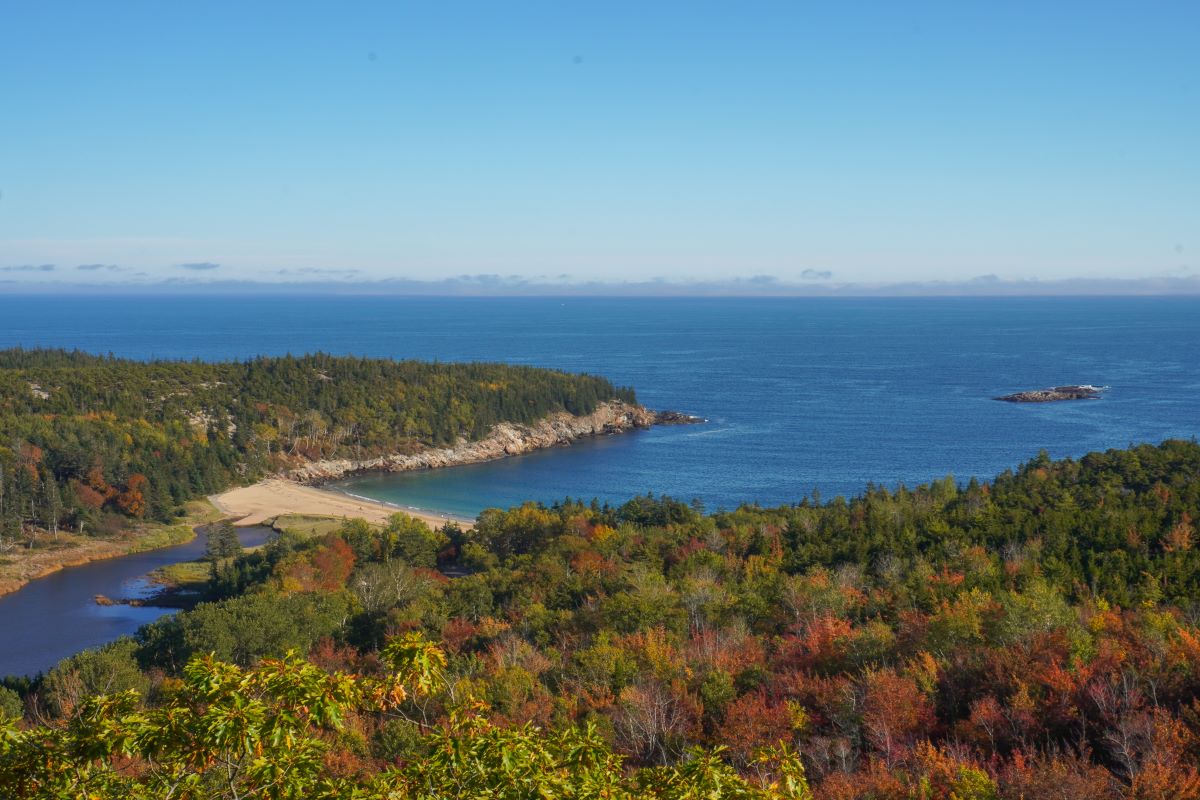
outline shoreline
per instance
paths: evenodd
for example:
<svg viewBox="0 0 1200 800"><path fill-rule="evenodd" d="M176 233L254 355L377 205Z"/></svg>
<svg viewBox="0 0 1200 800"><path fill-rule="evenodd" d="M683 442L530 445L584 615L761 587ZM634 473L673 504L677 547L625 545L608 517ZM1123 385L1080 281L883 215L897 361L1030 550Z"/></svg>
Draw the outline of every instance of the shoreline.
<svg viewBox="0 0 1200 800"><path fill-rule="evenodd" d="M3 565L17 568L14 574L0 578L0 597L17 592L32 582L46 577L62 570L86 565L90 563L124 557L139 552L135 548L136 540L125 543L112 540L88 540L84 537L73 536L67 540L71 546L58 549L35 552L22 561ZM164 543L163 548L185 543L185 542Z"/></svg>
<svg viewBox="0 0 1200 800"><path fill-rule="evenodd" d="M499 423L486 438L408 455L390 455L362 461L346 460L315 461L288 469L250 486L234 488L206 497L209 508L194 508L190 516L176 525L186 524L191 535L144 547L144 542L172 526L109 539L95 539L59 534L70 546L10 556L0 553L0 596L15 592L29 583L63 569L184 543L196 535L194 527L222 517L233 517L235 526L244 527L261 524L278 516L291 515L349 519L360 518L382 525L396 512L421 520L435 529L451 521L464 529L472 529L475 521L450 512L408 507L327 487L329 483L351 475L436 469L486 462L570 444L579 439L618 434L659 425L693 424L706 420L677 412L658 412L619 400L601 403L592 414L577 416L562 411L531 424Z"/></svg>
<svg viewBox="0 0 1200 800"><path fill-rule="evenodd" d="M332 488L328 485L308 487L322 491L344 496L357 501L381 505L401 513L428 521L435 520L454 522L466 528L473 527L475 520L469 517L440 509L406 506L357 494L337 488Z"/></svg>
<svg viewBox="0 0 1200 800"><path fill-rule="evenodd" d="M658 412L621 401L602 402L591 414L577 416L564 411L552 414L531 424L499 423L482 439L471 441L462 440L449 447L431 448L410 454L391 454L365 459L327 459L312 461L280 470L279 477L309 486L321 486L351 475L367 473L419 471L487 462L570 444L577 440L650 428L655 425L695 424L706 420L673 411Z"/></svg>
<svg viewBox="0 0 1200 800"><path fill-rule="evenodd" d="M94 562L115 559L139 553L187 544L198 535L196 528L214 521L219 517L219 508L209 507L207 503L197 507L202 501L192 501L191 513L180 522L168 525L156 525L143 530L128 531L113 538L97 539L60 531L58 541L66 546L31 551L20 547L14 552L0 554L0 597L15 593L32 582L66 569L83 566ZM40 540L50 540L50 533L39 534Z"/></svg>
<svg viewBox="0 0 1200 800"><path fill-rule="evenodd" d="M280 514L301 513L323 516L358 516L381 523L380 514L402 513L422 520L434 527L453 521L465 529L473 528L474 520L450 512L404 506L333 488L329 484L357 475L409 472L449 468L496 461L552 448L569 446L580 440L644 430L657 425L687 425L708 422L703 418L676 411L654 411L640 405L617 400L601 402L592 413L580 416L561 411L530 424L498 423L484 439L459 442L450 447L432 448L413 454L391 454L363 460L343 459L315 460L280 471L244 491L255 490L251 495L235 489L209 498L210 502L231 515L240 516L246 507L248 516L234 524L252 524ZM325 507L325 511L296 512L295 507ZM352 511L336 498L345 498L358 506Z"/></svg>
<svg viewBox="0 0 1200 800"><path fill-rule="evenodd" d="M474 522L452 514L409 508L336 490L303 484L280 477L270 477L249 486L232 489L210 497L209 501L227 515L237 517L233 524L240 527L262 524L269 519L285 515L313 516L348 519L361 518L376 524L384 524L392 515L400 513L423 521L436 529L448 522L454 522L465 528L473 527Z"/></svg>

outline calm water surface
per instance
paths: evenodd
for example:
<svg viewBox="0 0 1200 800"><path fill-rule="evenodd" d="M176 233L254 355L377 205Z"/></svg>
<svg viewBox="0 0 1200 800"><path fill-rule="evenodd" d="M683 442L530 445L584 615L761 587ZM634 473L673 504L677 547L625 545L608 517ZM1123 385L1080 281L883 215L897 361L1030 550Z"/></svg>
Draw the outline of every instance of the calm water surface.
<svg viewBox="0 0 1200 800"><path fill-rule="evenodd" d="M1200 298L647 299L307 297L228 298L191 296L171 298L0 298L0 346L57 346L136 357L220 359L313 351L403 358L503 361L598 373L635 388L644 404L696 413L712 420L706 426L664 428L486 465L354 481L343 488L396 503L472 516L484 507L569 496L619 501L646 491L700 499L711 509L753 501L769 504L793 502L817 489L824 496L858 492L866 483L915 483L946 475L989 477L1046 449L1055 458L1172 437L1192 438L1200 431ZM1063 383L1089 383L1113 387L1103 400L1032 406L994 402L996 394Z"/></svg>
<svg viewBox="0 0 1200 800"><path fill-rule="evenodd" d="M0 675L23 675L45 670L64 658L86 648L98 646L136 631L138 627L174 611L160 607L122 605L100 606L93 600L98 593L114 599L145 598L156 590L144 577L161 566L202 557L207 543L202 531L190 543L67 568L32 582L16 592L0 597L0 631L5 645L0 652ZM272 530L264 527L239 528L239 539L248 547L263 543Z"/></svg>

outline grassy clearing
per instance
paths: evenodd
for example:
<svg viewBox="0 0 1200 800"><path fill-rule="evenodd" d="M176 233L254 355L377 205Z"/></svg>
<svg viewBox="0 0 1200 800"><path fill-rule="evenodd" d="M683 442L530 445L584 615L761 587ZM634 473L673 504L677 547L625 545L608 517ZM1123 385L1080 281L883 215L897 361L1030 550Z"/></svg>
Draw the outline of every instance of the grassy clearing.
<svg viewBox="0 0 1200 800"><path fill-rule="evenodd" d="M179 590L200 592L204 589L209 578L210 570L208 562L202 561L189 561L167 565L156 570L150 574L150 580L165 587L175 590Z"/></svg>
<svg viewBox="0 0 1200 800"><path fill-rule="evenodd" d="M191 525L182 524L155 526L143 532L139 531L136 535L136 539L127 551L130 553L136 553L186 543L194 537L195 533Z"/></svg>
<svg viewBox="0 0 1200 800"><path fill-rule="evenodd" d="M138 523L132 530L135 541L127 551L131 553L141 552L186 543L195 536L194 526L214 522L222 518L222 514L207 500L195 500L184 505L185 514L175 523Z"/></svg>
<svg viewBox="0 0 1200 800"><path fill-rule="evenodd" d="M272 525L277 531L289 533L307 538L323 536L337 530L344 524L345 520L340 518L306 515L280 515L273 521Z"/></svg>

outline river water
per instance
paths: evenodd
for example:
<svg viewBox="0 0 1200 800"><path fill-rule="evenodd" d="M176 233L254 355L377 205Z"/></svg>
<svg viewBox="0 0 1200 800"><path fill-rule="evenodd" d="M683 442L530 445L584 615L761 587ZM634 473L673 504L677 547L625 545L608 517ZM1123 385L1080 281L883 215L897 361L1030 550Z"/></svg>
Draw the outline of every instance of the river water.
<svg viewBox="0 0 1200 800"><path fill-rule="evenodd" d="M48 669L62 659L84 649L99 646L126 635L132 635L142 625L175 611L167 608L119 604L108 606L97 605L94 599L98 593L114 599L144 598L152 595L156 588L145 579L149 572L166 565L196 559L203 555L206 543L204 531L186 544L94 562L61 570L31 582L16 592L0 597L0 629L3 633L3 648L0 652L0 675L29 675ZM272 532L270 528L256 526L239 529L239 537L246 548L262 544Z"/></svg>

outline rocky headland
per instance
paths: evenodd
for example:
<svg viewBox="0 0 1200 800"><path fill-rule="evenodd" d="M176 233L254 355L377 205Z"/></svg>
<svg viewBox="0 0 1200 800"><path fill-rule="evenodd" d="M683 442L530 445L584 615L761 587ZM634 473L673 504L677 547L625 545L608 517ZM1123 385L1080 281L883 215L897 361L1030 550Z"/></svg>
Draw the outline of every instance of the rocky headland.
<svg viewBox="0 0 1200 800"><path fill-rule="evenodd" d="M363 460L347 459L317 460L284 471L280 477L306 484L315 484L338 479L354 473L373 471L397 472L448 467L483 462L569 444L582 438L613 434L660 425L690 424L703 423L704 419L673 411L656 411L620 401L603 402L592 414L578 416L565 412L558 412L531 424L500 423L484 438L474 441L461 441L450 447L432 448L411 454L391 454Z"/></svg>
<svg viewBox="0 0 1200 800"><path fill-rule="evenodd" d="M1065 385L1045 389L1020 392L993 398L1000 401L1019 403L1038 403L1075 400L1099 399L1105 387L1098 387L1090 385Z"/></svg>

